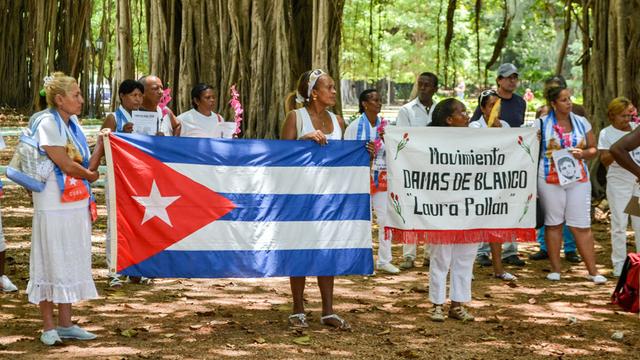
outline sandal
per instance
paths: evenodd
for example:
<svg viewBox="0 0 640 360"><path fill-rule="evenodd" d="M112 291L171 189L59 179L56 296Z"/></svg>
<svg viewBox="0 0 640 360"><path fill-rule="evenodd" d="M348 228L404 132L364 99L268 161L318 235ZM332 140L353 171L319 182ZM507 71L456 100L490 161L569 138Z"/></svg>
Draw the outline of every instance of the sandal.
<svg viewBox="0 0 640 360"><path fill-rule="evenodd" d="M321 324L334 327L340 330L344 330L346 331L351 330L351 328L350 324L336 314L331 314L326 316L322 316L320 320ZM334 320L338 322L338 324L335 323L330 320Z"/></svg>
<svg viewBox="0 0 640 360"><path fill-rule="evenodd" d="M444 312L443 307L442 305L434 305L431 311L431 315L430 316L432 321L437 322L444 322L445 320L445 316Z"/></svg>
<svg viewBox="0 0 640 360"><path fill-rule="evenodd" d="M517 277L512 274L508 272L504 272L501 274L494 274L494 277L501 280L509 282L509 281L513 281L517 280Z"/></svg>
<svg viewBox="0 0 640 360"><path fill-rule="evenodd" d="M293 314L289 315L288 319L290 327L297 328L308 328L309 326L306 319L306 315L303 313L296 313L298 314Z"/></svg>
<svg viewBox="0 0 640 360"><path fill-rule="evenodd" d="M456 307L451 307L449 311L449 318L457 319L462 321L465 322L470 322L475 320L475 318L462 306L458 306Z"/></svg>

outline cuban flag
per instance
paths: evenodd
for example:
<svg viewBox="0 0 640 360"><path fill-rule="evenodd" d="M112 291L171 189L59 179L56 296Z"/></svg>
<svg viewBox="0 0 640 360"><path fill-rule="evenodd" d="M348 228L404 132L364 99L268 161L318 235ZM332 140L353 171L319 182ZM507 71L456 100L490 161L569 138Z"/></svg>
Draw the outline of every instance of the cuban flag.
<svg viewBox="0 0 640 360"><path fill-rule="evenodd" d="M332 141L323 147L309 141L245 140L162 137L111 133L105 139L108 172L110 237L114 270L121 274L133 276L203 278L232 277L317 276L373 273L369 182L369 156L362 141Z"/></svg>

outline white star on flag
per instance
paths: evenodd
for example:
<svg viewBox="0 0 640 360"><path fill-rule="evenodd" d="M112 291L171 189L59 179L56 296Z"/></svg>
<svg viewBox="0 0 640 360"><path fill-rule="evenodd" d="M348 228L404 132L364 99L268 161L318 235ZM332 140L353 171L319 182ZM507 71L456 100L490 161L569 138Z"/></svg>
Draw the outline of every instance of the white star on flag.
<svg viewBox="0 0 640 360"><path fill-rule="evenodd" d="M160 193L154 179L149 196L145 197L141 196L132 196L132 198L145 207L145 213L141 225L156 216L167 224L172 227L172 224L166 210L167 207L181 197L179 196L169 196L163 197Z"/></svg>
<svg viewBox="0 0 640 360"><path fill-rule="evenodd" d="M73 186L74 184L75 186L77 182L75 178L72 177L69 181L69 184Z"/></svg>

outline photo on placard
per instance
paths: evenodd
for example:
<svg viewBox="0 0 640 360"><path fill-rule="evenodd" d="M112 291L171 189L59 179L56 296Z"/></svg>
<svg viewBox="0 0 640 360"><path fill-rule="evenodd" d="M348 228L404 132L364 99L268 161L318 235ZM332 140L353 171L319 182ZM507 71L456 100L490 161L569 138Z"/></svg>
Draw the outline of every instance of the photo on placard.
<svg viewBox="0 0 640 360"><path fill-rule="evenodd" d="M582 171L580 162L570 153L565 149L553 152L553 157L556 168L557 174L558 172L559 183L561 186L575 182L581 179L582 175Z"/></svg>

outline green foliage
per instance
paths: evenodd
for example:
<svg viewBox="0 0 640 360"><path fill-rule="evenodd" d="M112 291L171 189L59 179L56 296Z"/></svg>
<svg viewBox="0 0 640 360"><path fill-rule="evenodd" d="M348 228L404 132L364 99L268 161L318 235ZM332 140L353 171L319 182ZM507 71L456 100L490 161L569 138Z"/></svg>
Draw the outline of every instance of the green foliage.
<svg viewBox="0 0 640 360"><path fill-rule="evenodd" d="M424 71L436 72L438 44L437 24L440 24L440 66L439 77L444 80L444 42L447 0L422 2L406 0L347 0L344 8L341 65L342 77L348 79L373 81L383 78L389 78L396 82L413 82L417 73ZM493 86L495 77L495 70L501 62L512 62L520 69L522 82L521 93L527 87L532 88L537 97L541 97L542 81L554 73L557 60L558 48L562 42L564 19L563 0L507 0L516 5L514 18L506 44L497 63L488 72L486 86ZM454 19L454 37L451 45L446 87L454 87L457 77L464 77L469 88L485 88L484 77L485 66L492 54L497 35L502 25L504 10L504 0L483 0L478 34L480 41L480 74L476 58L475 0L459 0ZM581 90L579 68L571 66L582 53L582 45L574 22L570 45L563 73L577 92ZM441 16L437 17L441 2L443 6Z"/></svg>

